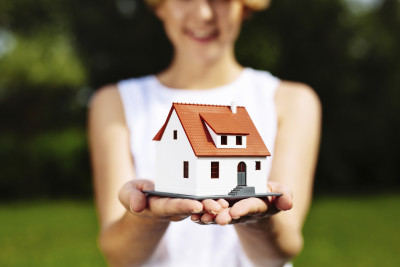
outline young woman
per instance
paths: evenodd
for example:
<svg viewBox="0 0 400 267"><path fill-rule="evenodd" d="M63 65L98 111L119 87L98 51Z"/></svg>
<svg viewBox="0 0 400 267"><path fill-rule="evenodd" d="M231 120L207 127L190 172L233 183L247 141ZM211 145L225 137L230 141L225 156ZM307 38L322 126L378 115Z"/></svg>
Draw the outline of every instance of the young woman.
<svg viewBox="0 0 400 267"><path fill-rule="evenodd" d="M162 23L174 49L173 60L167 69L155 75L122 81L115 85L106 86L97 92L92 101L89 113L89 133L97 208L100 222L100 246L110 264L117 266L282 266L299 253L302 247L302 227L311 199L313 178L319 142L321 109L318 97L308 86L298 83L282 81L267 72L245 68L237 62L234 52L234 45L245 17L254 10L265 8L269 4L266 0L147 0ZM242 200L231 206L224 199L199 201L184 199L157 197L147 197L140 191L153 189L154 156L152 139L164 122L172 102L181 102L229 105L232 100L246 107L272 155L269 166L268 191L284 193L281 197L268 199L250 198Z"/></svg>

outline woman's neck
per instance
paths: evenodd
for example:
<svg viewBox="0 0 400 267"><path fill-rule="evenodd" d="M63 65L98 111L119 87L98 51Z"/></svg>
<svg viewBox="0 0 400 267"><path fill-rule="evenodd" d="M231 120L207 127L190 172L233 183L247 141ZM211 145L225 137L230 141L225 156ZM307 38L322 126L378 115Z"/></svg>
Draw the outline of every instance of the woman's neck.
<svg viewBox="0 0 400 267"><path fill-rule="evenodd" d="M233 58L229 58L225 60L221 60L207 64L196 64L187 60L179 60L179 58L174 58L170 66L164 71L157 75L157 77L161 83L168 87L183 89L207 89L222 86L230 83L236 79L244 68Z"/></svg>

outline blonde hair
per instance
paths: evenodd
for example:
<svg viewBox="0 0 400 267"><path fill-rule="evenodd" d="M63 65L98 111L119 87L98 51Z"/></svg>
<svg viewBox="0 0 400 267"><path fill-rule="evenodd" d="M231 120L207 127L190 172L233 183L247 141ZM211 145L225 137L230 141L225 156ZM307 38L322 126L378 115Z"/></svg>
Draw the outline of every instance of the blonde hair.
<svg viewBox="0 0 400 267"><path fill-rule="evenodd" d="M270 0L242 0L246 6L252 10L256 11L265 9L269 6L270 2ZM165 0L145 0L146 3L149 7L154 8L158 5Z"/></svg>

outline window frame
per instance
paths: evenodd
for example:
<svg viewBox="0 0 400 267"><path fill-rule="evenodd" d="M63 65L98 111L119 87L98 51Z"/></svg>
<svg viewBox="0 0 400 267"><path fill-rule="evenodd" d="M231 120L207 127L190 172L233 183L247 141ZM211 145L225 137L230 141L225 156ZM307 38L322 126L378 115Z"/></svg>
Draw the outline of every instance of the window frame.
<svg viewBox="0 0 400 267"><path fill-rule="evenodd" d="M242 136L236 136L236 145L240 145L240 147L243 143L243 139Z"/></svg>
<svg viewBox="0 0 400 267"><path fill-rule="evenodd" d="M189 161L183 161L183 178L189 178Z"/></svg>
<svg viewBox="0 0 400 267"><path fill-rule="evenodd" d="M227 145L228 144L227 140L228 141L227 135L221 135L221 145Z"/></svg>
<svg viewBox="0 0 400 267"><path fill-rule="evenodd" d="M219 162L217 161L212 161L211 164L211 169L210 167L211 173L211 179L218 179L219 177Z"/></svg>
<svg viewBox="0 0 400 267"><path fill-rule="evenodd" d="M261 170L261 161L255 161L255 170Z"/></svg>

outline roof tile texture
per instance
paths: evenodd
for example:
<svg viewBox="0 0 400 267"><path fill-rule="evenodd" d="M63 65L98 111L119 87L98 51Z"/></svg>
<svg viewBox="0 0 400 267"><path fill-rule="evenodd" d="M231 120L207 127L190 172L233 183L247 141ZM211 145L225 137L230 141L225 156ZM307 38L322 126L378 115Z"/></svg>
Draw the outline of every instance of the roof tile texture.
<svg viewBox="0 0 400 267"><path fill-rule="evenodd" d="M248 130L246 130L238 120L236 120L235 115L237 114L229 113L200 113L200 117L208 124L215 133L220 134L243 135L248 135Z"/></svg>
<svg viewBox="0 0 400 267"><path fill-rule="evenodd" d="M212 157L217 156L221 157L244 156L269 156L270 154L249 115L244 107L237 107L237 111L234 115L229 106L191 104L173 103L165 123L153 140L160 141L173 110L175 110L196 156L203 157ZM247 135L247 141L246 148L217 148L214 144L212 139L205 125L204 120L217 134L234 135Z"/></svg>

